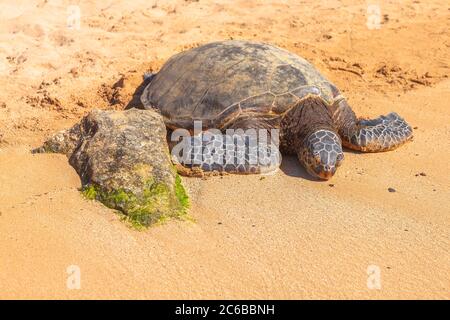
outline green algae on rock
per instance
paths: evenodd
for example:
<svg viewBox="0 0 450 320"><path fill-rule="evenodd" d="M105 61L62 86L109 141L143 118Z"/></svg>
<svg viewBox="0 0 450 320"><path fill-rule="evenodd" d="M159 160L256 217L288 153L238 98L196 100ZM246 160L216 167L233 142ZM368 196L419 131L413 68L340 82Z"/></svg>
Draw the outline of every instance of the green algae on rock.
<svg viewBox="0 0 450 320"><path fill-rule="evenodd" d="M83 194L89 199L96 199L111 208L120 210L133 225L138 227L151 225L172 217L181 217L186 215L189 204L189 198L182 184L181 179L173 168L166 140L166 129L161 117L156 111L131 109L124 111L103 111L95 110L91 112L78 124L67 130L60 132L45 142L43 146L34 152L55 152L67 154L70 163L75 169L81 178Z"/></svg>

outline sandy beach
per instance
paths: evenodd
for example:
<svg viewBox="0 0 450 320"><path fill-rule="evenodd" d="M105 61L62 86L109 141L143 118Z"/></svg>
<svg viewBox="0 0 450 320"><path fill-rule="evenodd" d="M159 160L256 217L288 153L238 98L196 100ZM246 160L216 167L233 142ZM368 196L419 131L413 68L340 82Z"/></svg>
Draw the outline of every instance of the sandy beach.
<svg viewBox="0 0 450 320"><path fill-rule="evenodd" d="M3 0L0 7L0 299L385 299L425 299L450 298L450 86L450 7L446 1L273 1L221 0L127 1ZM285 157L279 171L271 175L234 175L182 179L191 197L190 221L173 221L138 232L121 221L119 214L97 202L85 199L79 191L80 179L64 155L29 153L52 134L77 122L92 109L121 109L137 106L144 72L156 72L171 55L214 40L245 39L267 42L296 53L312 63L341 90L357 114L372 118L396 110L414 127L414 140L392 152L367 154L345 150L345 161L332 180L325 182L312 180L294 157ZM71 266L78 266L81 278L81 288L75 289L68 287ZM377 277L375 287L370 285L374 269Z"/></svg>

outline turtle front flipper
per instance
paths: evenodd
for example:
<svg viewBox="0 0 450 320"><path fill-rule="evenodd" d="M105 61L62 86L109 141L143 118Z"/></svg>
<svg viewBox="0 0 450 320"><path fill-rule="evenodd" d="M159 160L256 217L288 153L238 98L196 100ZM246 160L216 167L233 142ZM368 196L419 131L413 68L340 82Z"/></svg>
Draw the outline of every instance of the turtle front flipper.
<svg viewBox="0 0 450 320"><path fill-rule="evenodd" d="M211 172L221 172L241 174L256 174L267 173L275 171L281 163L281 155L277 146L271 142L257 141L246 135L235 134L231 135L227 134L211 134L206 131L200 136L184 137L182 142L172 148L172 158L180 174L196 176Z"/></svg>
<svg viewBox="0 0 450 320"><path fill-rule="evenodd" d="M375 119L370 120L362 119L357 119L353 112L344 100L339 106L335 113L339 130L342 140L344 146L348 148L365 152L381 152L395 149L413 138L412 129L408 123L401 117L397 113L393 112L385 116L381 116Z"/></svg>

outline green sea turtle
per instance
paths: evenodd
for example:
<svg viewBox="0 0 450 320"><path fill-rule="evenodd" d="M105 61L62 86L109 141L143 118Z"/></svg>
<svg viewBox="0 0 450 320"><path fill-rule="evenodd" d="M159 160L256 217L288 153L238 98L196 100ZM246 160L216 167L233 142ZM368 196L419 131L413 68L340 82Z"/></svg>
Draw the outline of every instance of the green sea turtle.
<svg viewBox="0 0 450 320"><path fill-rule="evenodd" d="M256 42L231 40L210 43L178 54L169 59L144 90L141 100L145 108L156 108L163 115L167 129L194 129L194 121L201 121L203 130L214 128L223 135L222 139L203 139L200 143L200 157L195 166L206 171L213 170L244 173L258 173L278 167L279 162L272 160L281 158L271 149L262 147L259 141L256 148L245 139L244 162L237 163L233 158L224 156L224 161L211 161L211 156L205 158L205 150L222 145L237 144L236 139L227 134L229 129L255 130L266 129L279 129L279 150L284 154L294 154L311 175L324 180L331 178L344 159L342 146L365 152L380 152L394 149L412 138L412 129L398 114L393 113L371 120L358 119L338 89L308 62L295 54L271 45ZM256 149L262 161L252 161ZM195 145L195 138L185 140L191 145ZM225 152L219 151L218 156L222 157Z"/></svg>

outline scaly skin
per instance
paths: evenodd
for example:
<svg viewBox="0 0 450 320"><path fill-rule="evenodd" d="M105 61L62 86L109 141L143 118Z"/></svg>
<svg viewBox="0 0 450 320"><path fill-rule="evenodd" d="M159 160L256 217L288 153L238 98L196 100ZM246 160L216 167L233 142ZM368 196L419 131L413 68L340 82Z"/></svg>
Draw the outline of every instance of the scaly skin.
<svg viewBox="0 0 450 320"><path fill-rule="evenodd" d="M300 162L311 175L322 180L327 180L331 178L343 160L344 156L342 148L341 140L334 125L330 107L324 100L319 97L311 95L307 97L285 114L281 121L281 147L285 153L297 155Z"/></svg>
<svg viewBox="0 0 450 320"><path fill-rule="evenodd" d="M345 100L341 100L335 103L333 115L333 120L338 128L344 146L356 150L364 152L380 152L389 151L397 148L413 138L412 129L406 121L394 112L385 116L381 116L372 120L358 119L350 107Z"/></svg>
<svg viewBox="0 0 450 320"><path fill-rule="evenodd" d="M319 97L311 95L302 100L279 119L267 119L263 117L238 117L230 127L242 128L246 130L252 128L280 128L280 145L282 153L291 154L296 154L300 162L311 175L322 180L329 180L334 174L344 159L342 145L357 150L365 152L380 152L394 149L412 138L412 129L404 120L394 113L372 120L357 119L353 111L343 99L331 106ZM246 142L243 160L240 164L227 160L222 163L209 163L208 157L202 160L202 154L211 154L214 148L221 149L222 143L236 147L236 141L227 141L225 134L222 139L203 142L197 152L191 155L198 160L197 165L190 166L187 175L196 175L211 172L222 172L246 174L267 172L277 169L282 156L276 156L277 161L274 161L273 154L267 158L273 161L265 161L255 163L250 161L255 154L271 154L269 152L258 150L258 145L250 149ZM193 145L194 138L190 138L189 144Z"/></svg>
<svg viewBox="0 0 450 320"><path fill-rule="evenodd" d="M281 156L277 147L268 140L267 143L254 140L244 132L232 134L212 134L204 130L202 140L199 136L187 137L181 142L184 146L182 156L174 159L177 163L177 169L182 164L187 167L179 170L180 175L193 176L204 176L214 172L221 173L249 174L268 173L277 169L281 163Z"/></svg>
<svg viewBox="0 0 450 320"><path fill-rule="evenodd" d="M321 129L312 133L305 141L305 145L298 154L299 159L310 174L324 180L328 180L332 177L343 160L344 156L341 145L341 140L335 132L328 130Z"/></svg>

